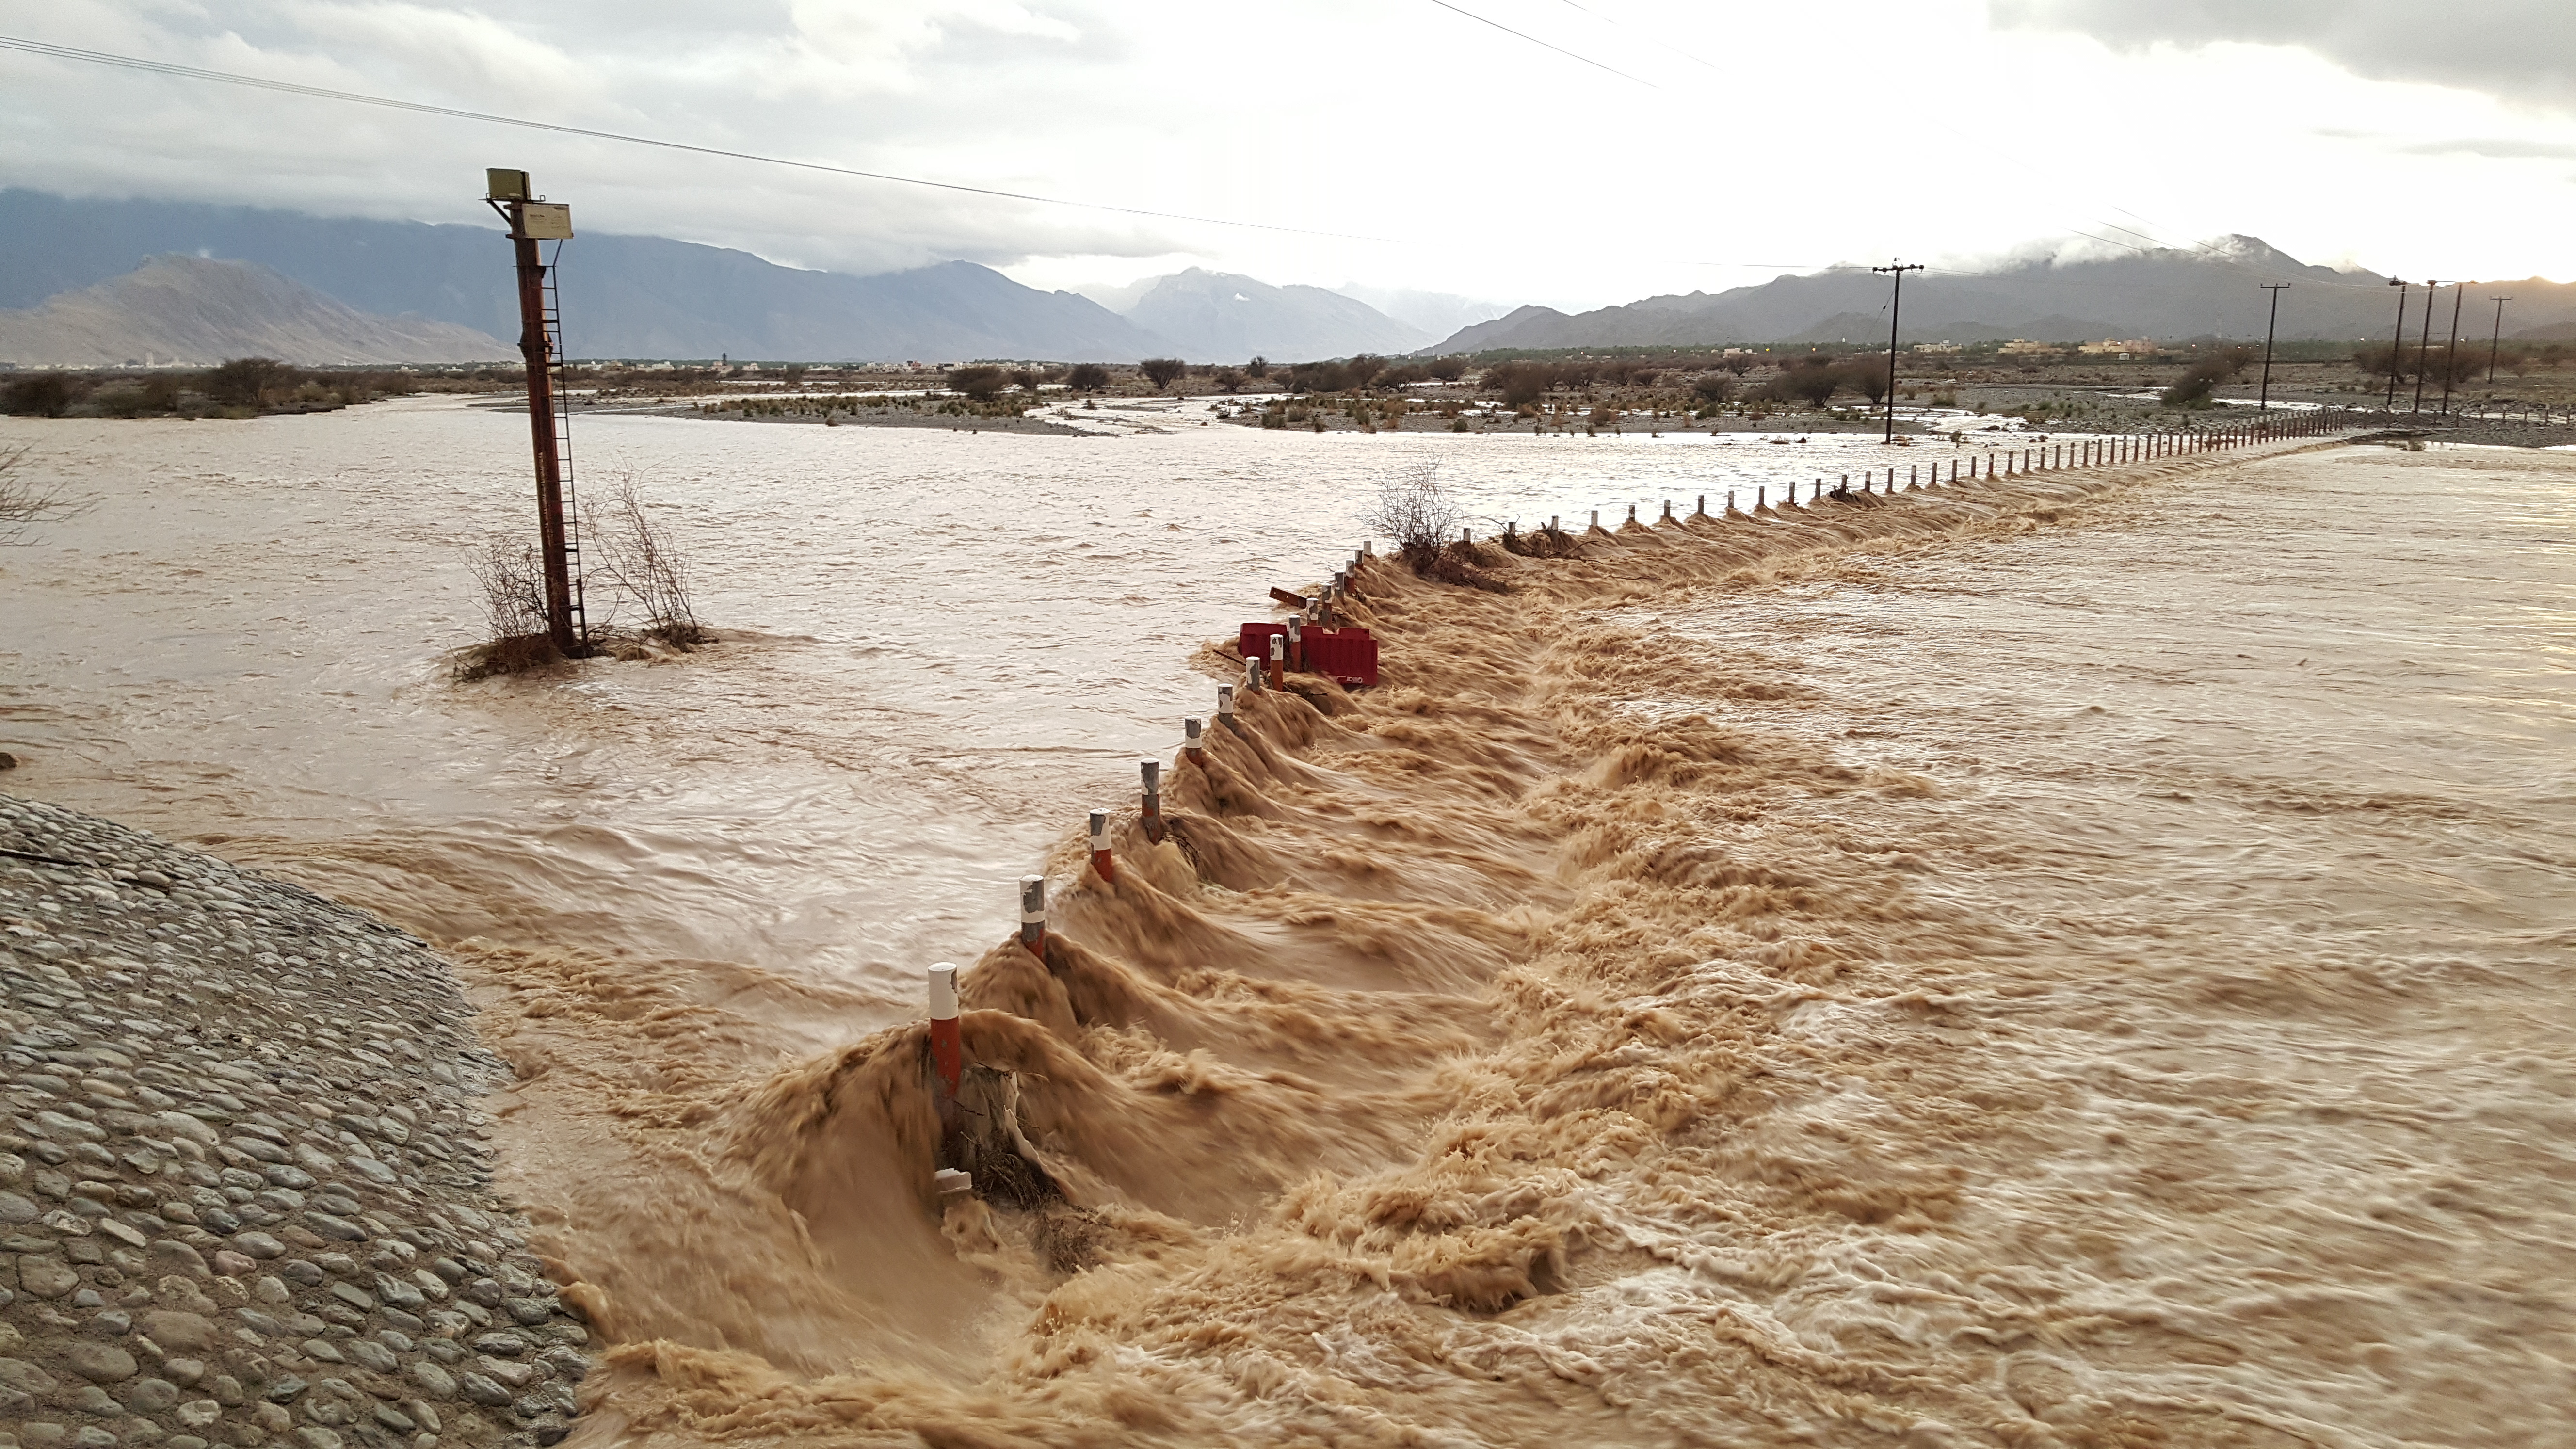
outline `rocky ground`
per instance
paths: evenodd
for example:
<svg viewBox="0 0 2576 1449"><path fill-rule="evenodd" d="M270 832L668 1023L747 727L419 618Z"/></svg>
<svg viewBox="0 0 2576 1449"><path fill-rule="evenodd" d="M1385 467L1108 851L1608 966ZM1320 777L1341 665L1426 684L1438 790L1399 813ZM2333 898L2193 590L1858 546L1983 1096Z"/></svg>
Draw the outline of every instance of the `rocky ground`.
<svg viewBox="0 0 2576 1449"><path fill-rule="evenodd" d="M553 1444L566 1435L592 1340L558 1301L515 1213L492 1197L480 1097L509 1080L508 1068L478 1045L451 970L418 941L356 910L99 819L0 794L0 1449L289 1445L317 1449Z"/></svg>

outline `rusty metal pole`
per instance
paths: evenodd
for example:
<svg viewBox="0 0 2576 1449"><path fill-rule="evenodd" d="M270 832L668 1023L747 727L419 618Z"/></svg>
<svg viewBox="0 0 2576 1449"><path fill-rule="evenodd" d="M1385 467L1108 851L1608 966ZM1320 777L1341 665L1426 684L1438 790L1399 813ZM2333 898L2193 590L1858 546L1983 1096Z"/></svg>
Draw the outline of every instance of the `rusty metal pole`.
<svg viewBox="0 0 2576 1449"><path fill-rule="evenodd" d="M551 343L544 322L544 268L535 239L525 234L523 200L509 203L523 327L520 348L524 358L540 529L540 541L549 635L555 648L569 658L580 651L573 627L565 513L553 400Z"/></svg>

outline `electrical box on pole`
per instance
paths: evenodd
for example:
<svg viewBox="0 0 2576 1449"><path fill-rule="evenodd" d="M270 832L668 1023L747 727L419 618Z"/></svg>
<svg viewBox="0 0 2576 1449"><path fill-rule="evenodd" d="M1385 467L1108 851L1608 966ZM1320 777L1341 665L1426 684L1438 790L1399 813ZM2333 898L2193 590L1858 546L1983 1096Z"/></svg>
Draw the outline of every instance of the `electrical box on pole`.
<svg viewBox="0 0 2576 1449"><path fill-rule="evenodd" d="M520 349L524 358L537 496L541 558L549 636L557 651L569 657L585 653L588 641L580 582L577 513L572 503L569 425L562 384L561 320L550 269L540 257L539 241L568 241L573 235L569 205L535 200L526 171L492 168L487 170L487 203L508 222L514 248L522 326Z"/></svg>

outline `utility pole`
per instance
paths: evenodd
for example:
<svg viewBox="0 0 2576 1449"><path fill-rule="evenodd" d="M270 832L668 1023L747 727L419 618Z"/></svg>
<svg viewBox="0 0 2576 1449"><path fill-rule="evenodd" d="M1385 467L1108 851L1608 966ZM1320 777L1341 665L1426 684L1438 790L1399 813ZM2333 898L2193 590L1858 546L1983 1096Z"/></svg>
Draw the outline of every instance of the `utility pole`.
<svg viewBox="0 0 2576 1449"><path fill-rule="evenodd" d="M524 359L537 497L548 634L556 650L569 658L583 653L585 641L573 622L581 607L575 593L565 500L564 434L558 423L554 378L557 346L547 323L546 272L537 247L540 240L566 241L573 236L568 205L534 200L526 171L487 169L487 203L508 222L515 255L522 328L520 347Z"/></svg>
<svg viewBox="0 0 2576 1449"><path fill-rule="evenodd" d="M1901 292L1902 276L1906 271L1923 269L1923 264L1902 264L1892 261L1889 266L1872 268L1873 272L1892 275L1894 289L1891 302L1890 352L1886 401L1886 421L1883 441L1893 443L1893 412L1897 389L1898 323L1901 308Z"/></svg>
<svg viewBox="0 0 2576 1449"><path fill-rule="evenodd" d="M2436 293L2440 284L2437 280L2427 279L2427 305L2419 335L2419 350L2418 371L2413 414L2420 414L2429 357L2429 325Z"/></svg>
<svg viewBox="0 0 2576 1449"><path fill-rule="evenodd" d="M2387 284L2401 289L2397 307L2397 316L2389 366L2389 385L2385 410L2393 415L2393 406L2402 346L2403 316L2407 300L2409 284L2399 279L2391 278Z"/></svg>
<svg viewBox="0 0 2576 1449"><path fill-rule="evenodd" d="M2501 318L2505 303L2513 299L2510 295L2490 298L2497 304L2493 334L2491 338L2490 365L2486 380L2489 386L2493 385L2500 345Z"/></svg>
<svg viewBox="0 0 2576 1449"><path fill-rule="evenodd" d="M2268 413L2268 389L2277 323L2277 311L2280 291L2292 285L2288 283L2274 284L2261 284L2271 295L2265 355L2258 409L2258 413Z"/></svg>
<svg viewBox="0 0 2576 1449"><path fill-rule="evenodd" d="M2446 371L2441 408L2441 415L2447 418L2456 370L2457 349L2461 308L2464 295L2465 283L2455 284L2455 303L2453 323L2446 355Z"/></svg>

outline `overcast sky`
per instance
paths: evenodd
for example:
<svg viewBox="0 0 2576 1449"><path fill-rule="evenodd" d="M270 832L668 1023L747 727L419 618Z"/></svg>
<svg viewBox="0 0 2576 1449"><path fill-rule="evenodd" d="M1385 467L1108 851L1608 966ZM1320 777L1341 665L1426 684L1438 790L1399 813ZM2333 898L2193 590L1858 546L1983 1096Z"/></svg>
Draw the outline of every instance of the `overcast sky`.
<svg viewBox="0 0 2576 1449"><path fill-rule="evenodd" d="M1273 231L1007 201L306 99L0 51L0 183L78 194L263 203L334 214L481 222L481 167L522 166L585 227L738 246L786 264L870 271L966 257L1043 287L1120 282L1197 263L1283 282L1359 283L1582 307L1893 255L1958 265L2020 252L2254 234L2302 258L2422 277L2569 277L2576 2L2504 0L2430 8L2373 0L1853 0L1831 6L1631 0L1308 0L1064 3L1047 0L570 0L491 4L293 0L0 0L0 34L338 89L1095 203L1291 228Z"/></svg>

